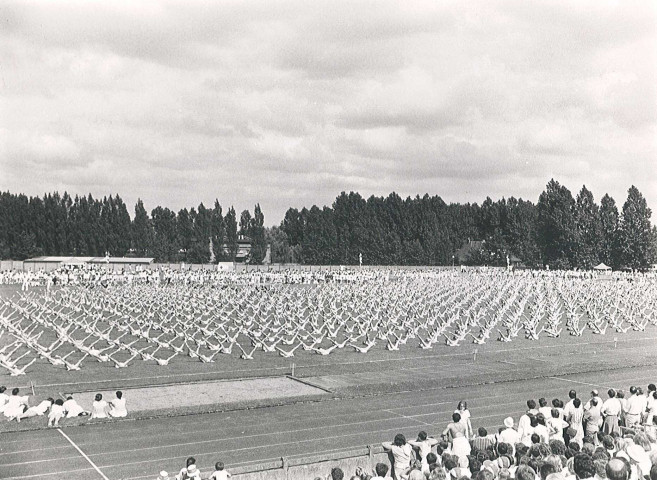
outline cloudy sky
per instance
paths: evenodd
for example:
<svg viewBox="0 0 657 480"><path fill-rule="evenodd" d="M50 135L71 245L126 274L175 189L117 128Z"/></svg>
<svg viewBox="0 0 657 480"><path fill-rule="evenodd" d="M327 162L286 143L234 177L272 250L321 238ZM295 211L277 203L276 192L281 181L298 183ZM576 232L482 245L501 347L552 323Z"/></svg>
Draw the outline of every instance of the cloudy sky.
<svg viewBox="0 0 657 480"><path fill-rule="evenodd" d="M365 196L397 192L403 196L428 193L461 202L513 196L535 200L552 176L576 193L585 183L598 199L607 191L622 205L630 185L635 184L657 210L657 1L641 1L385 1L330 0L177 2L1 0L0 11L0 190L37 195L54 190L99 196L118 192L131 208L140 196L149 211L157 205L178 209L219 200L225 208L233 204L238 212L260 202L268 225L280 223L286 208L330 204L341 191L358 191Z"/></svg>

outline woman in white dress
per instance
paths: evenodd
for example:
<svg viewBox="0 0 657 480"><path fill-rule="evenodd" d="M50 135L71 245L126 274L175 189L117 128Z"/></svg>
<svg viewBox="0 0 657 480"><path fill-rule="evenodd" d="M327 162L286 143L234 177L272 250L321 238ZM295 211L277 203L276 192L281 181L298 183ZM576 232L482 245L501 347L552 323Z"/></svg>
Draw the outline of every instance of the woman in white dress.
<svg viewBox="0 0 657 480"><path fill-rule="evenodd" d="M27 409L28 401L28 396L19 396L19 388L15 388L12 390L12 394L9 399L4 406L3 412L5 417L12 419L17 417L23 413Z"/></svg>
<svg viewBox="0 0 657 480"><path fill-rule="evenodd" d="M95 399L92 405L92 410L91 419L100 418L107 418L107 413L108 403L102 399L102 394L95 394Z"/></svg>
<svg viewBox="0 0 657 480"><path fill-rule="evenodd" d="M471 422L471 415L467 407L467 403L465 400L461 400L458 404L456 409L454 413L458 413L462 419L460 421L465 425L466 429L466 438L473 438L473 432Z"/></svg>
<svg viewBox="0 0 657 480"><path fill-rule="evenodd" d="M123 392L117 390L115 399L109 402L109 409L108 413L110 417L115 418L122 418L127 416L126 400L123 396Z"/></svg>

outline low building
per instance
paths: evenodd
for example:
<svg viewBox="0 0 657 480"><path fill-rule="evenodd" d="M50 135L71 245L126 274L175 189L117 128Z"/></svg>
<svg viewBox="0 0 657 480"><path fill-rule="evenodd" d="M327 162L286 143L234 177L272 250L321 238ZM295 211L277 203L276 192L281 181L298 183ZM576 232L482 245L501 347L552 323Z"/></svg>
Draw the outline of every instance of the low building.
<svg viewBox="0 0 657 480"><path fill-rule="evenodd" d="M94 257L72 256L42 256L23 261L23 270L28 271L53 271L64 265L76 266L93 265L101 265L113 270L130 269L137 267L148 267L154 262L154 258L130 257Z"/></svg>

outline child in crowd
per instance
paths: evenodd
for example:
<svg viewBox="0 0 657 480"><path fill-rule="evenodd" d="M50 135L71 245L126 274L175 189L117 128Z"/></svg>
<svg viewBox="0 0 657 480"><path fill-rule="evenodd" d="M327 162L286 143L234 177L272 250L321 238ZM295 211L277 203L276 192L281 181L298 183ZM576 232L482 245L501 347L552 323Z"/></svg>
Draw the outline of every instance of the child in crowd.
<svg viewBox="0 0 657 480"><path fill-rule="evenodd" d="M226 480L233 475L225 469L225 466L223 462L220 461L215 464L215 470L209 478L209 480Z"/></svg>

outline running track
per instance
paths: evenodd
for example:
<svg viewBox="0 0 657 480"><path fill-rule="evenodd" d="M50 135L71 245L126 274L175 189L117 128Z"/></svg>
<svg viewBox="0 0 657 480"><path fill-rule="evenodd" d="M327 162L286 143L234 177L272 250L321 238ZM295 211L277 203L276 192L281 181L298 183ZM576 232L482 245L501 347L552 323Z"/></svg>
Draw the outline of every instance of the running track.
<svg viewBox="0 0 657 480"><path fill-rule="evenodd" d="M627 389L630 384L646 385L657 380L657 366L650 366L546 378L542 380L524 380L480 386L432 390L428 378L426 391L380 395L241 411L124 422L7 434L2 435L0 446L0 478L8 480L30 479L49 480L129 479L138 480L154 478L161 469L176 473L187 456L194 455L205 477L216 460L223 460L229 468L279 459L283 456L294 457L332 451L341 451L389 440L399 431L412 438L420 429L437 436L447 423L459 400L466 399L473 416L473 427L485 426L493 432L509 414L517 419L524 410L526 399L544 396L549 400L555 397L567 398L568 389L575 388L582 398L588 398L588 392L593 388L604 390L611 387Z"/></svg>

